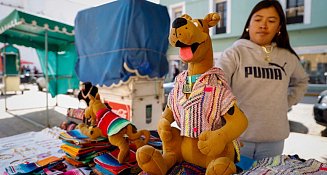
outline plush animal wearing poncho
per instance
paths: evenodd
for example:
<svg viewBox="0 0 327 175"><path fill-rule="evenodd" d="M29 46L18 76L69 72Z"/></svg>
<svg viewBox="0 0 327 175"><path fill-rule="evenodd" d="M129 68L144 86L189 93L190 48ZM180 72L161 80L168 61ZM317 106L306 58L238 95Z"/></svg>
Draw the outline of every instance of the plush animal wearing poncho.
<svg viewBox="0 0 327 175"><path fill-rule="evenodd" d="M119 163L123 163L128 161L129 155L129 148L130 142L135 144L137 148L138 148L146 144L149 140L150 136L150 132L146 130L137 131L134 125L128 120L119 116L113 112L107 106L101 102L99 94L97 94L95 98L91 95L89 95L90 101L89 105L85 111L85 117L91 117L91 123L97 126L89 126L83 123L78 125L77 128L80 129L83 134L87 135L90 139L95 139L101 136L104 137L108 137L110 143L113 145L118 147L120 151L118 155L118 159ZM129 136L127 140L125 136Z"/></svg>
<svg viewBox="0 0 327 175"><path fill-rule="evenodd" d="M247 127L247 119L241 110L237 107L236 100L224 78L222 70L218 68L213 68L213 53L211 40L209 34L209 28L215 26L221 17L216 13L210 13L203 19L193 19L188 15L184 15L173 22L169 37L170 44L175 47L179 47L181 60L188 63L188 70L182 72L176 77L174 89L169 94L167 107L163 113L158 125L158 132L163 144L163 154L159 151L150 146L146 145L137 150L137 161L142 170L150 174L165 174L177 163L184 161L206 168L206 174L215 174L223 175L236 173L236 167L234 163L239 157L239 149L237 139ZM180 129L178 129L170 126L175 120Z"/></svg>

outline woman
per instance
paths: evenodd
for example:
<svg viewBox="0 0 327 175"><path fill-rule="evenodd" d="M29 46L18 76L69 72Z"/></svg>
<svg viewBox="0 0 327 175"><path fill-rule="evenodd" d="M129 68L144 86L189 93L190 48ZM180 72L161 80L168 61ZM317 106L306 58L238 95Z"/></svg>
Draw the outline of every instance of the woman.
<svg viewBox="0 0 327 175"><path fill-rule="evenodd" d="M257 160L282 154L284 146L284 141L289 135L290 130L287 115L288 109L300 101L306 92L308 77L301 65L298 57L294 50L290 46L283 9L278 1L270 0L263 0L254 7L247 21L241 38L233 44L233 46L225 51L220 59L218 59L217 66L222 68L234 94L237 98L239 106L247 116L249 121L249 125L247 129L240 138L244 145L241 149L241 155Z"/></svg>

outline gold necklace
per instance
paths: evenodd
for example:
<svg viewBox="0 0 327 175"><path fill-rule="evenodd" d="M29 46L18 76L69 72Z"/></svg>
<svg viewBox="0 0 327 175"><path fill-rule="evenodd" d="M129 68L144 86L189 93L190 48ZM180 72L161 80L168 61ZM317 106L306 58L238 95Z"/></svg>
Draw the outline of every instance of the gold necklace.
<svg viewBox="0 0 327 175"><path fill-rule="evenodd" d="M261 46L263 50L266 54L264 60L268 62L270 62L271 61L270 54L273 50L273 45L269 46L268 47L268 48L264 46Z"/></svg>

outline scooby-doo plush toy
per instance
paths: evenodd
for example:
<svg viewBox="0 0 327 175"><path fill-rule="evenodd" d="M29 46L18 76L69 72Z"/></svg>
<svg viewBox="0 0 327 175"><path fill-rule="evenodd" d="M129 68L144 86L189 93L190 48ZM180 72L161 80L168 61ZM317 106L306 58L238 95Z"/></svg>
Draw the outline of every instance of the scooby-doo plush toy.
<svg viewBox="0 0 327 175"><path fill-rule="evenodd" d="M150 174L166 174L171 167L180 162L185 161L206 168L206 174L211 174L224 175L236 173L236 167L234 163L239 157L239 149L237 139L247 127L247 120L245 116L236 105L236 100L224 78L222 70L218 68L213 68L213 53L211 40L209 34L209 28L215 26L218 22L220 18L217 13L210 13L203 19L193 19L189 16L185 15L174 20L169 37L170 44L175 47L180 47L180 56L182 60L188 64L188 70L182 72L176 77L174 89L170 92L167 106L158 125L158 132L163 144L163 154L159 151L150 146L146 145L137 150L137 161L142 170ZM180 130L170 126L175 120Z"/></svg>
<svg viewBox="0 0 327 175"><path fill-rule="evenodd" d="M85 117L91 117L91 127L83 123L78 125L77 128L81 130L82 133L86 135L92 139L94 139L101 136L108 137L109 141L112 145L117 146L119 149L118 159L119 163L124 163L122 162L128 161L129 155L129 148L130 142L134 143L136 146L138 148L144 145L149 141L150 133L149 131L145 130L136 131L136 127L131 124L131 122L119 116L106 107L107 106L101 102L99 94L97 94L95 98L91 95L89 95L90 101L89 105L85 111ZM128 140L127 140L125 136L128 136Z"/></svg>

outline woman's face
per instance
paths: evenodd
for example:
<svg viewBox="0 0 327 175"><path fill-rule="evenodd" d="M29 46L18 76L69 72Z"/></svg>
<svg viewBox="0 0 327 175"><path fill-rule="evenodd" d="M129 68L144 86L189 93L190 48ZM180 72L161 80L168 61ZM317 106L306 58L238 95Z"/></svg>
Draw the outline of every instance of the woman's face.
<svg viewBox="0 0 327 175"><path fill-rule="evenodd" d="M249 28L250 40L255 43L262 46L269 45L271 44L272 40L277 33L278 35L278 33L280 29L280 18L275 8L274 7L270 7L268 8L264 8L260 10L253 14L250 21Z"/></svg>

